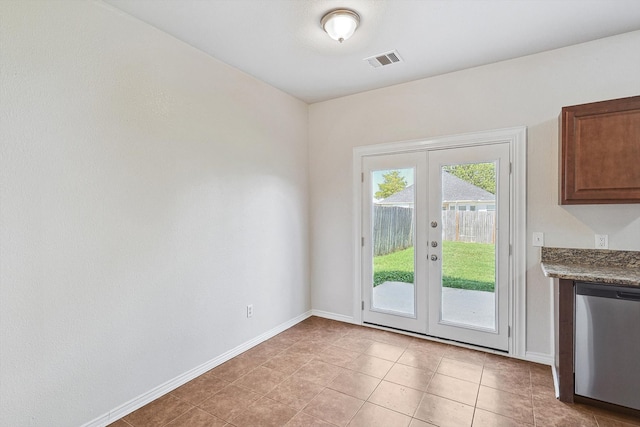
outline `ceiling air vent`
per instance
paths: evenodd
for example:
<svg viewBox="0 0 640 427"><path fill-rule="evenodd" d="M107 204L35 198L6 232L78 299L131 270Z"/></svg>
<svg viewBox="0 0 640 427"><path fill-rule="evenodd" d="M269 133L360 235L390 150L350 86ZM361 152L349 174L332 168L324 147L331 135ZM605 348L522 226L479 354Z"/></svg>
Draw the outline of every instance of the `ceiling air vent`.
<svg viewBox="0 0 640 427"><path fill-rule="evenodd" d="M396 50L391 51L375 55L364 59L366 61L373 67L376 68L384 66L390 65L401 62L402 60Z"/></svg>

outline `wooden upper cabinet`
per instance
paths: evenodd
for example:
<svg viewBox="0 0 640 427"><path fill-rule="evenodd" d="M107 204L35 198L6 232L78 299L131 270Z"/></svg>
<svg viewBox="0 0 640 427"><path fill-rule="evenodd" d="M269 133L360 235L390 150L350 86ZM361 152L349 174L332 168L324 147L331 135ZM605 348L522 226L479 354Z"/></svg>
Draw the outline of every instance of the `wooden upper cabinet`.
<svg viewBox="0 0 640 427"><path fill-rule="evenodd" d="M562 128L561 142L560 204L593 204L640 203L640 95L628 98L564 107L561 114Z"/></svg>

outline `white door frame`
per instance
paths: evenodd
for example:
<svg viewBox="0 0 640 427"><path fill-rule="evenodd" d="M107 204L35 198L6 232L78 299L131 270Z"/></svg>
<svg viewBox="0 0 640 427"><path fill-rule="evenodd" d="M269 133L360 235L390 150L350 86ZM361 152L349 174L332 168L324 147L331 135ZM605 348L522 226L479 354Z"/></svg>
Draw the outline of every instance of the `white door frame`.
<svg viewBox="0 0 640 427"><path fill-rule="evenodd" d="M361 244L362 238L362 158L369 155L390 154L446 148L455 148L499 142L510 143L510 161L512 169L510 180L510 216L511 256L509 260L509 282L510 286L509 305L509 323L511 327L511 334L509 342L509 355L525 359L526 345L526 171L526 145L527 129L523 126L510 128L439 137L431 139L386 143L353 148L353 234L354 250L353 315L355 323L362 324L362 287L361 276L362 248Z"/></svg>

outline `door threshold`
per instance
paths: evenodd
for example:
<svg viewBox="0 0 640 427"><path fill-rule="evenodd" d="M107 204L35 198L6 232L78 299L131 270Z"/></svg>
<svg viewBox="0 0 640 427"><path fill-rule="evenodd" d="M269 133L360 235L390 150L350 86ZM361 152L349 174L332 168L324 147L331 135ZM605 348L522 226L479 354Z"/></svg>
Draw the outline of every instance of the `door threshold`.
<svg viewBox="0 0 640 427"><path fill-rule="evenodd" d="M510 356L508 351L493 348L470 344L454 340L442 338L426 334L418 333L397 328L366 322L362 322L362 326L369 327L376 329L392 332L436 342L474 350L482 351L488 353L506 356Z"/></svg>

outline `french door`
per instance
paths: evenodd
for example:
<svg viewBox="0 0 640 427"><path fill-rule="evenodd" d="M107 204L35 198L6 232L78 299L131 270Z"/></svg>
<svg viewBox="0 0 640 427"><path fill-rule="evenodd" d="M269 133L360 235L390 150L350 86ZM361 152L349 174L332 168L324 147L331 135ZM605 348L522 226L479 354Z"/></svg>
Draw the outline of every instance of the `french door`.
<svg viewBox="0 0 640 427"><path fill-rule="evenodd" d="M363 322L370 323L501 350L509 350L509 296L510 192L509 143L501 142L450 148L426 149L407 153L364 156L362 160L362 272Z"/></svg>
<svg viewBox="0 0 640 427"><path fill-rule="evenodd" d="M363 157L363 226L366 231L363 235L363 290L363 321L419 333L427 333L427 289L424 283L428 266L424 261L427 255L427 241L421 237L427 232L427 217L417 212L425 212L427 208L426 193L423 186L427 178L426 157L424 152ZM393 184L402 186L401 191L394 191Z"/></svg>

